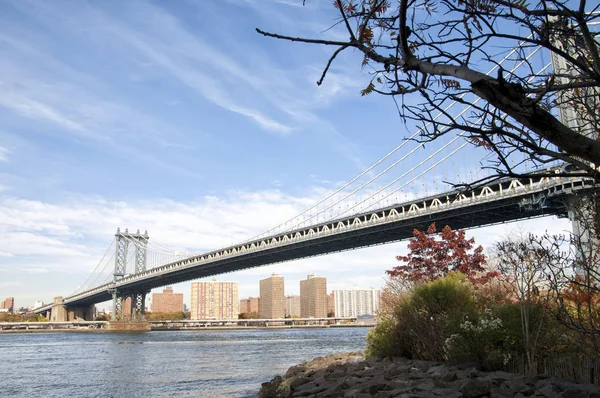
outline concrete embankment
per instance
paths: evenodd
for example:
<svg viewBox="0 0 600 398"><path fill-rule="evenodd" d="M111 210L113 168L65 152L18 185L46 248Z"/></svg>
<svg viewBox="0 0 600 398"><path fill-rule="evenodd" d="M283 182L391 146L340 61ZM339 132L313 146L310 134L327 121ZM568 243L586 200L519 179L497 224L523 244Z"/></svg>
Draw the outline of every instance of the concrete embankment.
<svg viewBox="0 0 600 398"><path fill-rule="evenodd" d="M467 398L489 397L494 398L535 396L546 397L600 398L600 386L576 383L543 376L528 377L521 375L498 371L494 372L483 372L468 364L458 366L426 361L409 360L404 358L365 358L359 353L342 353L319 358L290 368L283 377L279 376L263 384L258 396L262 398L313 396L320 397L401 397L405 398L430 397Z"/></svg>

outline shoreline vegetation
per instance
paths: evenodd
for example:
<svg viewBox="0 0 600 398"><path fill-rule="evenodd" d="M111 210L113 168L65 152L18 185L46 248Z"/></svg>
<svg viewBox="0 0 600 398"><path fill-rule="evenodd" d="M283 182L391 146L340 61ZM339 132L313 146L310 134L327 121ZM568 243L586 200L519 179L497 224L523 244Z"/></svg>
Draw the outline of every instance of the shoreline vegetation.
<svg viewBox="0 0 600 398"><path fill-rule="evenodd" d="M366 356L359 352L334 354L290 367L285 374L262 384L258 398L300 397L304 396L331 397L437 397L460 398L494 397L498 398L534 396L543 397L570 397L593 398L600 397L600 385L581 384L544 375L529 376L501 371L483 371L477 362L468 362L459 364L431 361L415 360L399 357L389 357L385 358Z"/></svg>
<svg viewBox="0 0 600 398"><path fill-rule="evenodd" d="M415 230L408 244L409 254L396 257L400 264L385 272L389 277L381 297L376 326L368 332L365 353L349 353L320 357L290 368L285 374L262 384L259 398L312 396L323 397L407 397L493 398L534 396L547 397L600 398L600 310L599 259L596 244L588 245L581 235L571 237L523 235L516 233L495 244L492 258L483 254L483 248L475 245L474 238L467 239L463 230L453 231L448 225L438 234L434 223L425 231ZM600 214L600 197L595 196L588 201L594 203L584 214ZM600 236L596 224L583 226L593 236ZM579 221L589 221L589 217L578 216Z"/></svg>

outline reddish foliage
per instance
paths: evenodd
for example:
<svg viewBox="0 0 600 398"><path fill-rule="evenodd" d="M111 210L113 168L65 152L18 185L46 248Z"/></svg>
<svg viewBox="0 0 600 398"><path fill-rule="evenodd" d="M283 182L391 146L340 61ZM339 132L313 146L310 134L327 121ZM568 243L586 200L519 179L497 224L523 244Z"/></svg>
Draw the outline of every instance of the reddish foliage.
<svg viewBox="0 0 600 398"><path fill-rule="evenodd" d="M561 292L562 301L572 323L579 328L591 330L600 331L600 292L595 288L589 288L595 285L593 279L587 280L580 276L576 276L566 289Z"/></svg>
<svg viewBox="0 0 600 398"><path fill-rule="evenodd" d="M473 249L474 238L466 239L463 230L453 231L449 226L445 226L437 240L435 222L425 232L414 229L413 233L414 237L409 240L408 246L410 253L406 256L397 256L397 260L404 263L385 272L392 277L398 277L415 282L428 282L445 275L449 272L454 270L464 274L475 283L484 283L496 276L497 272L489 272L482 274L486 261L481 245Z"/></svg>

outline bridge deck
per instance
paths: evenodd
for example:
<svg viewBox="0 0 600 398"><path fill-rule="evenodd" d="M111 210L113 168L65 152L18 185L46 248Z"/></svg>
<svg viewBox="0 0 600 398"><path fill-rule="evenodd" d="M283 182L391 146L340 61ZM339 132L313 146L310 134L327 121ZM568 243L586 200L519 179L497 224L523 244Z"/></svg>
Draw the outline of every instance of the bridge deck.
<svg viewBox="0 0 600 398"><path fill-rule="evenodd" d="M185 281L286 261L402 240L411 237L414 229L425 230L433 221L440 225L449 225L455 229L476 227L547 215L565 216L567 212L566 196L593 188L593 181L587 179L558 177L549 179L545 178L518 180L505 179L493 184L479 187L467 193L453 191L348 217L311 226L195 256L124 278L115 284L109 284L66 298L64 302L68 305L88 305L112 299L108 289L115 287L123 293L141 291ZM35 310L39 312L47 311L51 305Z"/></svg>

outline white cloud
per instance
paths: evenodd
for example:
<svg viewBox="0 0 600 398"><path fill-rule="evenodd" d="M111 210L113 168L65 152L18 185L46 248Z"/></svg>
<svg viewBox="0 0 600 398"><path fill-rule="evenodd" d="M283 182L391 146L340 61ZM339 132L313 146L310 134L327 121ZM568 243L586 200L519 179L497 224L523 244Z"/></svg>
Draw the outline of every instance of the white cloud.
<svg viewBox="0 0 600 398"><path fill-rule="evenodd" d="M0 282L0 287L5 287L3 288L11 287L21 286L25 285L21 282Z"/></svg>
<svg viewBox="0 0 600 398"><path fill-rule="evenodd" d="M0 162L8 162L9 160L8 154L9 152L7 148L0 146ZM0 192L2 189L0 185L0 187Z"/></svg>
<svg viewBox="0 0 600 398"><path fill-rule="evenodd" d="M3 275L13 270L11 280L22 282L19 273L48 275L44 282L55 286L56 291L48 294L68 294L85 280L99 263L108 246L117 227L148 230L150 241L192 252L201 252L218 248L243 240L297 214L310 203L314 203L323 193L319 188L306 196L294 197L275 190L253 192L233 191L222 197L208 196L196 201L175 201L167 199L156 199L151 201L119 202L96 197L77 197L62 203L54 203L5 197L0 197L0 261L4 267ZM401 242L329 255L269 265L219 276L218 280L238 280L242 288L239 296L258 295L258 281L276 272L284 276L290 294L298 294L298 282L310 273L327 276L330 289L355 287L382 287L386 270L396 265L395 256L406 252L406 242ZM476 242L487 248L517 227L514 223L471 230L466 235L476 237ZM558 220L554 218L543 218L522 222L522 228L536 232L558 232L571 229L568 220ZM110 277L113 264L109 260L99 281ZM177 285L189 302L189 282ZM38 297L45 300L51 297Z"/></svg>

